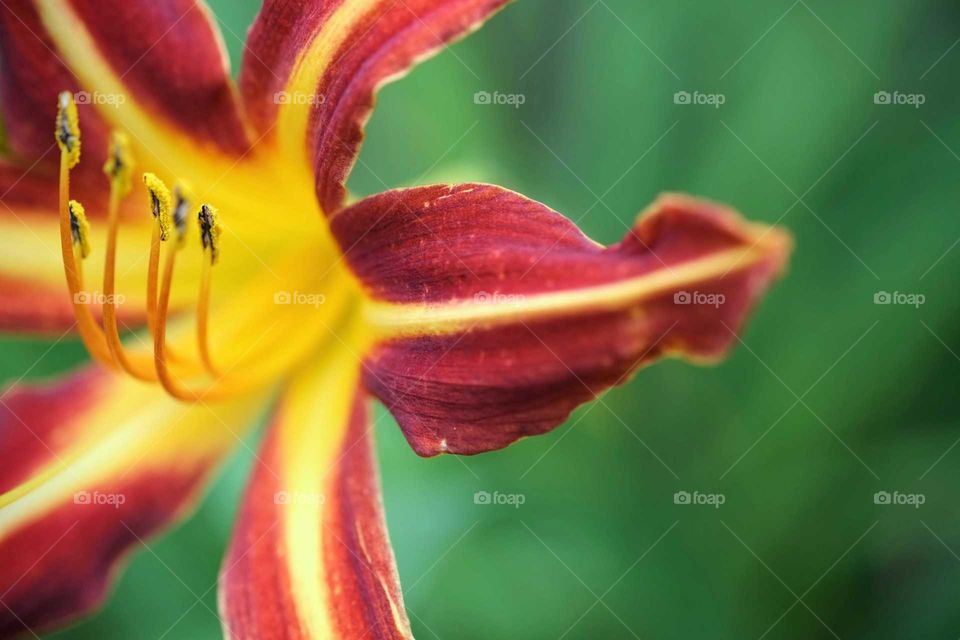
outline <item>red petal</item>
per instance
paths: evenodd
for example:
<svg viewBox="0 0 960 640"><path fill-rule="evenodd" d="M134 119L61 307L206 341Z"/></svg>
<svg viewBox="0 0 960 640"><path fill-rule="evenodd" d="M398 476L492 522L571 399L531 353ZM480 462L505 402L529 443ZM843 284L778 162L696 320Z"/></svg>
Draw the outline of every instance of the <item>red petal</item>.
<svg viewBox="0 0 960 640"><path fill-rule="evenodd" d="M307 134L310 155L316 168L317 192L323 210L331 212L342 206L346 181L362 142L364 125L373 108L375 92L384 82L395 78L448 43L468 34L509 0L355 0L291 2L284 0L267 0L251 32L241 76L241 88L255 126L263 133L273 127L280 111L298 111L290 128L280 124L280 135L295 145L302 145ZM276 93L286 91L291 102L279 106Z"/></svg>
<svg viewBox="0 0 960 640"><path fill-rule="evenodd" d="M0 638L59 624L90 611L102 601L122 558L145 539L187 515L214 468L242 434L253 413L266 399L262 396L219 405L184 405L162 394L158 389L91 368L54 385L9 389L0 405L0 540L0 592L4 606L0 608Z"/></svg>
<svg viewBox="0 0 960 640"><path fill-rule="evenodd" d="M59 92L72 91L78 103L82 135L82 162L71 173L71 195L93 212L106 211L109 183L101 171L106 158L109 129L118 128L130 133L141 162L158 163L152 154L160 154L162 166L181 167L185 157L195 157L199 150L216 149L234 154L249 148L244 125L219 33L203 3L192 0L130 0L112 5L108 10L97 0L72 0L61 3L40 3L35 0L9 0L0 4L0 108L14 158L12 164L35 175L56 179L59 163L53 132ZM55 181L49 197L58 196Z"/></svg>
<svg viewBox="0 0 960 640"><path fill-rule="evenodd" d="M248 148L248 142L236 93L230 75L229 62L216 21L204 2L193 0L124 0L106 8L101 0L71 0L72 9L80 22L70 27L74 33L85 30L113 71L122 81L131 99L135 100L150 113L169 122L199 142L212 144L226 151L240 154Z"/></svg>
<svg viewBox="0 0 960 640"><path fill-rule="evenodd" d="M257 640L321 638L356 639L390 639L411 638L383 516L366 400L357 392L358 366L351 354L341 353L336 362L301 377L286 394L264 445L246 495L233 540L221 574L221 606L228 638Z"/></svg>
<svg viewBox="0 0 960 640"><path fill-rule="evenodd" d="M25 173L52 178L53 188L46 195L53 203L52 211L56 211L56 178L59 156L54 140L53 127L57 111L57 96L62 91L79 92L82 88L73 74L63 63L31 0L7 0L0 7L0 107L10 149L17 158L21 170L16 171L15 180ZM108 127L92 105L77 105L82 122L84 163L77 167L74 178L74 195L95 210L105 206L108 186L101 170L107 151ZM15 211L17 205L10 203Z"/></svg>
<svg viewBox="0 0 960 640"><path fill-rule="evenodd" d="M791 241L779 230L747 224L736 214L721 206L680 196L666 196L657 201L622 242L607 249L589 240L569 221L544 206L503 189L482 185L428 187L390 192L360 202L336 215L330 224L350 264L372 298L365 313L379 332L379 342L366 361L365 384L390 407L415 450L424 456L444 452L477 453L503 447L523 436L546 432L561 423L575 407L628 378L636 369L664 355L681 355L698 360L716 360L727 351L752 306L782 270Z"/></svg>

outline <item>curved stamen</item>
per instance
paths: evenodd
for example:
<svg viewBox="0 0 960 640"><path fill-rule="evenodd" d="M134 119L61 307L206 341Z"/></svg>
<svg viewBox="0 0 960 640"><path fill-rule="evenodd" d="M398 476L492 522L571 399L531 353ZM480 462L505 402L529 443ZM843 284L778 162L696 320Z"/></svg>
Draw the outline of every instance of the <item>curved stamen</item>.
<svg viewBox="0 0 960 640"><path fill-rule="evenodd" d="M63 92L59 96L55 138L61 152L59 187L60 231L62 256L67 284L71 298L79 334L85 346L92 357L105 366L113 368L114 364L102 330L93 317L88 304L90 296L84 289L82 269L77 257L78 252L82 258L89 254L89 242L85 237L89 227L81 205L69 198L70 187L69 178L70 170L79 163L81 145L77 111L72 95L68 92Z"/></svg>
<svg viewBox="0 0 960 640"><path fill-rule="evenodd" d="M221 230L215 208L203 204L198 213L203 260L197 311L196 337L200 359L186 358L176 374L194 380L201 374L208 374L216 380L206 382L201 389L187 388L175 377L168 363L176 360L166 342L170 297L177 252L185 246L187 216L192 198L184 184L176 185L176 202L162 181L151 172L143 175L154 220L147 283L147 316L153 343L153 357L146 360L142 351L125 349L119 334L117 311L116 280L120 209L124 198L130 194L133 164L126 136L116 132L111 139L110 156L103 169L110 181L107 240L103 279L103 328L94 318L89 307L94 295L84 289L82 260L90 254L89 227L82 205L69 199L70 171L80 160L80 134L76 107L70 93L60 95L55 138L61 150L60 183L60 232L65 274L81 338L94 360L115 369L119 368L140 380L159 383L174 397L187 401L230 397L268 386L278 380L309 356L311 346L323 341L331 329L322 321L308 322L305 330L291 330L303 327L301 314L285 314L292 325L280 327L277 321L250 345L250 349L223 371L214 365L210 347L210 315L212 268L219 258ZM335 296L336 305L327 308L324 317L341 323L346 316L348 296ZM225 326L230 336L221 336L227 340L238 340L246 333L243 323L230 322ZM255 372L248 376L226 375L238 364L255 365ZM176 232L176 242L168 242L162 279L160 275L161 246ZM270 334L270 344L258 344Z"/></svg>
<svg viewBox="0 0 960 640"><path fill-rule="evenodd" d="M203 204L198 215L201 232L201 240L204 254L203 260L200 289L197 308L197 334L198 348L202 362L210 373L215 376L219 376L219 370L213 363L209 348L208 331L210 295L212 270L213 265L217 262L219 255L219 241L221 230L216 209L207 204Z"/></svg>
<svg viewBox="0 0 960 640"><path fill-rule="evenodd" d="M277 381L312 351L306 345L319 343L330 330L322 321L308 324L306 330L297 332L277 345L268 349L267 354L252 356L249 360L256 363L256 372L252 375L243 377L230 374L231 366L213 382L200 389L190 388L182 384L168 369L165 339L167 313L175 263L176 247L169 247L158 302L158 331L155 336L154 351L158 379L167 392L174 397L186 401L214 400L226 398L258 389ZM220 229L217 223L216 210L208 205L203 205L199 216L205 252L205 269L210 269L219 255L218 241ZM338 319L342 317L347 296L337 295L332 297L337 306L327 309L330 318ZM198 336L202 335L205 343L207 335L206 318L202 322L203 330L198 314ZM204 302L202 293L201 306L208 304ZM208 317L208 310L203 310L203 314ZM209 282L206 286L209 295Z"/></svg>
<svg viewBox="0 0 960 640"><path fill-rule="evenodd" d="M119 207L122 200L132 189L131 177L133 165L128 142L124 134L115 131L111 140L110 156L103 169L110 181L110 191L108 215L108 230L103 285L104 294L103 309L104 330L110 351L121 368L130 375L142 381L151 382L157 381L154 369L146 361L133 361L126 352L120 339L115 300L115 280L117 239L119 223Z"/></svg>
<svg viewBox="0 0 960 640"><path fill-rule="evenodd" d="M147 305L148 327L152 336L156 336L158 331L157 312L157 305L160 252L160 244L166 237L170 224L171 195L165 184L152 173L144 173L143 179L148 191L151 210L156 222L153 228L148 265L147 288Z"/></svg>

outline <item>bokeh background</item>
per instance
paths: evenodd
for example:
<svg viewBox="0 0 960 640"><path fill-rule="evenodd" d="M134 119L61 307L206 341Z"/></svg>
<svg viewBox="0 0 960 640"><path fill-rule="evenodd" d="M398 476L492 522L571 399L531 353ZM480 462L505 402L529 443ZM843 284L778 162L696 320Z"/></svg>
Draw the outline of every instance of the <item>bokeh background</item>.
<svg viewBox="0 0 960 640"><path fill-rule="evenodd" d="M960 263L960 119L957 114L960 61L960 6L929 0L775 0L520 0L495 17L487 27L384 90L351 188L360 195L418 183L468 179L495 182L529 195L568 215L599 241L616 242L640 210L662 191L681 190L731 203L752 218L783 224L795 234L797 249L790 274L764 302L729 360L708 370L673 361L649 368L548 435L481 457L420 460L410 451L393 421L380 410L377 432L388 520L415 633L419 639L776 638L956 638L960 633L960 514L960 422L956 392L960 381L960 308L956 276ZM214 584L251 457L239 450L194 518L134 557L102 613L50 638L220 638ZM3 340L3 378L42 377L70 368L85 358L78 344ZM237 68L244 34L259 6L257 0L211 0ZM523 506L476 505L476 491L522 494ZM674 504L677 491L723 495L722 507ZM477 91L523 95L523 106L475 104ZM877 292L922 294L921 306L874 304ZM923 506L875 504L880 491L923 496ZM724 96L720 106L675 103L681 91ZM923 105L876 104L875 93L923 96Z"/></svg>

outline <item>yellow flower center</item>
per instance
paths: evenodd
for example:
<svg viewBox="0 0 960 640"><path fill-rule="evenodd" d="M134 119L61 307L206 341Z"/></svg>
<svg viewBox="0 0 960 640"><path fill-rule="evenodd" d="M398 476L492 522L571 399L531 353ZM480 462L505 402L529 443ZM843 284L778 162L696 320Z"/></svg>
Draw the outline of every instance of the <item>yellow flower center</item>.
<svg viewBox="0 0 960 640"><path fill-rule="evenodd" d="M200 199L179 175L172 192L157 174L150 172L141 174L152 226L146 273L146 319L149 336L135 334L127 345L119 335L125 327L117 312L125 296L117 291L118 251L122 231L128 234L126 199L133 189L134 160L129 137L119 130L112 135L108 158L103 168L110 185L102 291L97 295L85 287L82 264L91 253L90 226L81 203L69 199L71 170L80 162L80 132L77 108L70 93L60 95L55 137L61 150L61 244L65 273L79 332L91 355L101 364L145 382L160 384L169 394L186 401L214 400L270 385L292 371L334 335L355 308L356 286L341 263L311 192L303 200L316 216L314 225L290 232L269 205L259 210L237 193L234 179L225 190L214 185L200 197L212 196L209 203ZM230 209L222 216L212 202L222 194L229 206L246 205L231 229ZM183 313L182 292L186 287L196 291L195 313ZM223 296L213 303L213 266L221 267ZM198 250L199 261L186 256L187 270L177 269L178 255ZM225 240L229 240L228 265L219 265ZM264 179L281 163L265 162ZM94 314L95 305L100 307L102 323Z"/></svg>

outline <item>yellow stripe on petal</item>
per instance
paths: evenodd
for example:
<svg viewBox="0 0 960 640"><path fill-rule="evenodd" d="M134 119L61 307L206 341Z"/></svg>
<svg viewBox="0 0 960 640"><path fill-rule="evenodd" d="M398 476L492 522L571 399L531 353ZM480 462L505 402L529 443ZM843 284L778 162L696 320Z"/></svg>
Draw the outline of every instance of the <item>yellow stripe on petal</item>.
<svg viewBox="0 0 960 640"><path fill-rule="evenodd" d="M702 282L707 282L748 269L770 255L769 245L764 243L751 247L729 250L686 263L621 281L582 289L574 289L551 293L497 296L491 294L481 297L480 301L454 302L443 304L392 304L369 299L365 306L365 316L382 340L398 336L437 335L461 332L469 328L484 328L513 323L593 312L615 311L641 304L646 300ZM771 235L770 242L781 242L781 237Z"/></svg>
<svg viewBox="0 0 960 640"><path fill-rule="evenodd" d="M307 138L308 124L311 111L318 101L308 99L317 94L319 81L334 61L337 52L348 39L357 37L356 26L368 12L378 8L382 10L386 8L383 0L344 0L324 24L298 58L293 75L289 80L286 89L287 95L291 97L287 104L282 104L279 110L277 128L279 138L288 152L300 154L304 159L306 167L310 165L306 158L307 149L303 143Z"/></svg>
<svg viewBox="0 0 960 640"><path fill-rule="evenodd" d="M358 359L360 346L350 335L343 338L321 363L302 373L284 394L251 482L221 577L221 605L228 638L266 637L272 634L304 639L411 638L382 514L378 480L371 446L366 401L361 396Z"/></svg>

